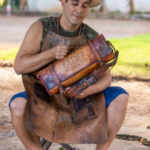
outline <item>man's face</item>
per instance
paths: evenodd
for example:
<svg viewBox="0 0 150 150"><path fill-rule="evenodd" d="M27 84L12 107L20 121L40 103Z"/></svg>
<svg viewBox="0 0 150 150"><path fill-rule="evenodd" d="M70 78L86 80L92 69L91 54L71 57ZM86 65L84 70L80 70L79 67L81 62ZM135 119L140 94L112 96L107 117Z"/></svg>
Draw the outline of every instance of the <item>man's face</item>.
<svg viewBox="0 0 150 150"><path fill-rule="evenodd" d="M85 18L90 7L90 0L68 0L68 2L65 1L67 0L62 0L63 14L63 16L64 14L66 18L71 24L71 25L75 26L81 24L81 23L84 19Z"/></svg>

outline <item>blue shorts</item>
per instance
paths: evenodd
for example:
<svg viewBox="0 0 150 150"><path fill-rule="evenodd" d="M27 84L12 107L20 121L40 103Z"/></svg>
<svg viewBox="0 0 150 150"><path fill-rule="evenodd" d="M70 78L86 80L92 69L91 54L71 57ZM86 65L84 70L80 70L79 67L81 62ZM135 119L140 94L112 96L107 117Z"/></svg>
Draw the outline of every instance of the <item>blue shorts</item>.
<svg viewBox="0 0 150 150"><path fill-rule="evenodd" d="M128 96L128 94L123 88L119 87L109 87L107 88L103 91L105 99L106 105L107 109L108 108L111 102L117 97L122 94L127 94ZM23 98L25 98L27 101L27 95L25 91L20 93L19 93L13 96L10 101L9 103L9 107L10 109L10 105L13 100L20 97Z"/></svg>

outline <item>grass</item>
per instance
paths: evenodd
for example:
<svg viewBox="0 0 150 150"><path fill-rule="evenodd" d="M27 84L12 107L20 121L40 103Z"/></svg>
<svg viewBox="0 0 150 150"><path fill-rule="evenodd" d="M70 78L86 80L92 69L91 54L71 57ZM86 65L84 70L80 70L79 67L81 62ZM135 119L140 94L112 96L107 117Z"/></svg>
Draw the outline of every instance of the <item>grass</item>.
<svg viewBox="0 0 150 150"><path fill-rule="evenodd" d="M122 76L146 78L150 78L150 34L142 34L144 35L139 35L126 38L123 38L109 39L115 47L118 51L119 49L119 59L117 64L112 70L112 74L116 76ZM18 48L14 49L8 50L4 50L0 51L0 60L8 61L13 62L15 58L17 51L18 53Z"/></svg>
<svg viewBox="0 0 150 150"><path fill-rule="evenodd" d="M20 48L13 48L15 49L1 50L0 51L0 61L8 61L12 63L14 62L16 55L19 49Z"/></svg>
<svg viewBox="0 0 150 150"><path fill-rule="evenodd" d="M118 51L119 49L119 59L117 65L113 68L112 73L118 76L121 75L119 76L137 77L143 77L150 78L150 34L142 34L144 35L139 35L126 38L124 38L110 39L110 40L113 44Z"/></svg>

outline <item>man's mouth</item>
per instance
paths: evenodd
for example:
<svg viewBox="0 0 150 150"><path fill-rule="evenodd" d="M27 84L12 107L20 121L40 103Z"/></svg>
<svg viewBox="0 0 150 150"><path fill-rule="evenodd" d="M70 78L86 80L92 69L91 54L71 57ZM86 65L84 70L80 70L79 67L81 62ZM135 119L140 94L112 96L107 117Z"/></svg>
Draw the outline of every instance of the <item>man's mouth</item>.
<svg viewBox="0 0 150 150"><path fill-rule="evenodd" d="M82 16L74 15L72 15L78 19L83 17Z"/></svg>

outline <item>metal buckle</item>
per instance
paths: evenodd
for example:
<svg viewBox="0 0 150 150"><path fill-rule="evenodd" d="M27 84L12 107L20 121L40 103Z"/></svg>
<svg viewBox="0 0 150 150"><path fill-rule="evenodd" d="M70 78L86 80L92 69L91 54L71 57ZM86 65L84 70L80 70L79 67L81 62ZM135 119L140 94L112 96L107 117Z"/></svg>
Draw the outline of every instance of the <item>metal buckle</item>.
<svg viewBox="0 0 150 150"><path fill-rule="evenodd" d="M91 120L97 116L94 114L90 115L87 115L86 118L87 120Z"/></svg>
<svg viewBox="0 0 150 150"><path fill-rule="evenodd" d="M81 83L83 89L85 89L90 86L90 85L86 79L85 81ZM87 86L82 85L86 82L87 84Z"/></svg>

